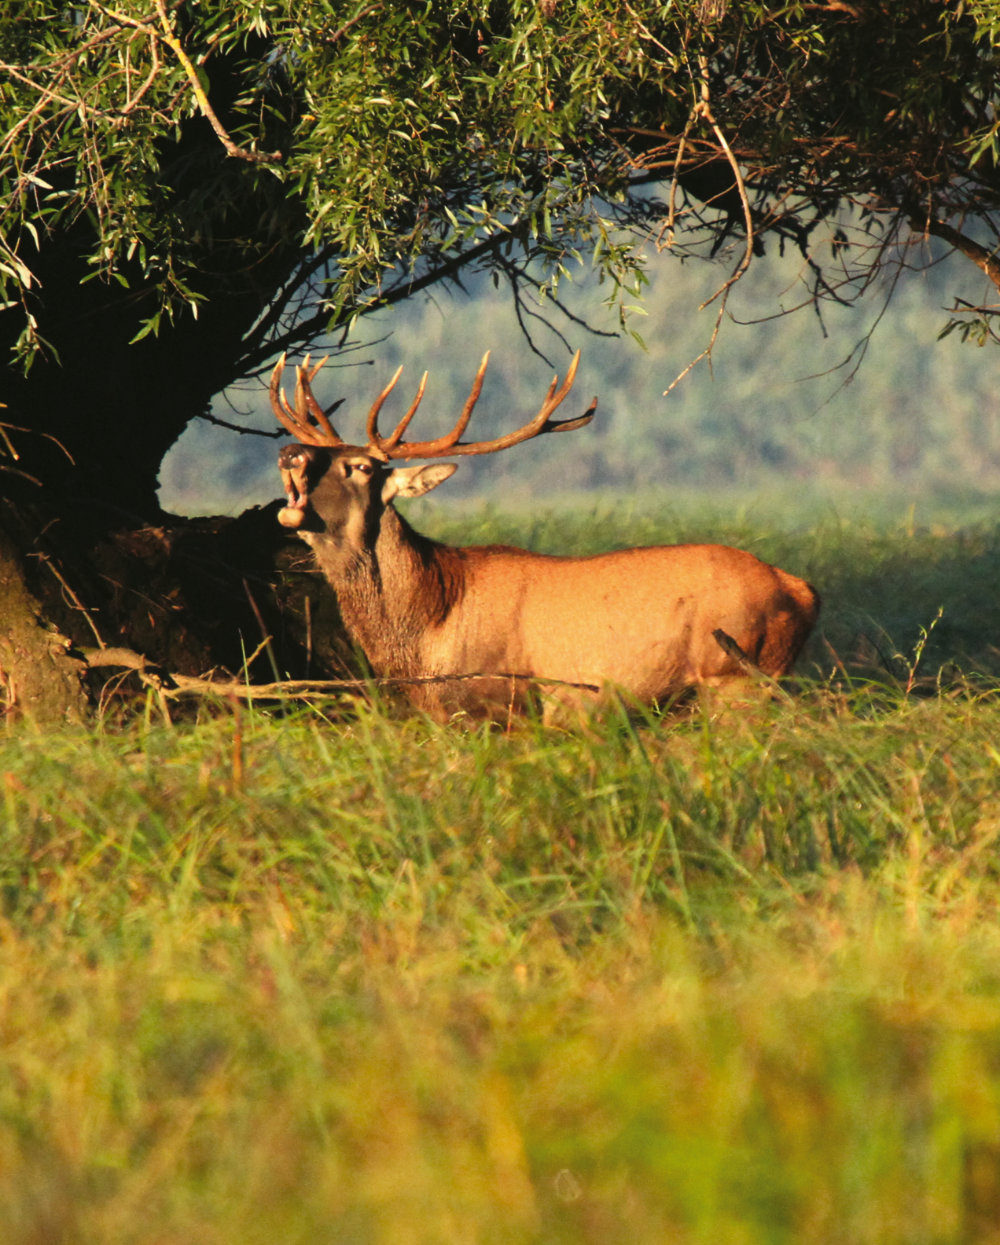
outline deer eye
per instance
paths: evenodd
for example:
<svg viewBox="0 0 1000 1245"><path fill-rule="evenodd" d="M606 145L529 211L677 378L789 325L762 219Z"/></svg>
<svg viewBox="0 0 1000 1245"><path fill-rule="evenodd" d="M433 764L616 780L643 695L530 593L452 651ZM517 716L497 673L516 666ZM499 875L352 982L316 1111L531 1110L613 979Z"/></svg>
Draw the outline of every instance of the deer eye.
<svg viewBox="0 0 1000 1245"><path fill-rule="evenodd" d="M364 476L370 476L372 473L372 466L367 463L356 463L348 465L348 474L352 469Z"/></svg>

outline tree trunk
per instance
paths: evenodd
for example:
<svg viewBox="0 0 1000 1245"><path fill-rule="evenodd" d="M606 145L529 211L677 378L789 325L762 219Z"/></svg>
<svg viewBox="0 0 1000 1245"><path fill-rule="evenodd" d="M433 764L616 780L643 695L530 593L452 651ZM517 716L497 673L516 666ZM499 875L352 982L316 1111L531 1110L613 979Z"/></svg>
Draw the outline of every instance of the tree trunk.
<svg viewBox="0 0 1000 1245"><path fill-rule="evenodd" d="M355 671L333 594L309 561L298 539L288 537L275 519L280 503L248 511L237 518L186 520L124 528L96 538L76 539L68 524L46 524L36 512L5 502L0 508L0 713L49 725L80 721L106 711L130 713L130 705L145 704L146 686L126 663L103 662L99 651L90 666L83 658L85 650L131 651L158 673L270 682L288 678L331 678Z"/></svg>
<svg viewBox="0 0 1000 1245"><path fill-rule="evenodd" d="M11 355L19 329L18 308L0 309L0 353L6 360L0 427L0 693L9 716L26 715L45 723L80 720L114 673L81 681L82 663L68 654L61 635L77 645L133 647L155 664L194 675L219 665L232 669L259 646L280 531L274 520L251 519L239 528L243 540L172 521L158 506L158 473L166 452L190 421L207 408L213 396L246 371L246 349L270 301L302 257L297 249L276 247L257 255L218 243L206 258L205 303L197 320L187 310L163 321L158 333L135 339L157 305L137 271L127 298L118 287L88 278L84 240L72 229L45 239L32 264L39 282L31 297L41 336L51 344L24 375ZM244 208L249 218L267 206L248 196Z"/></svg>
<svg viewBox="0 0 1000 1245"><path fill-rule="evenodd" d="M165 131L158 153L165 212L202 222L192 235L180 233L186 257L197 269L198 317L184 304L164 313L157 288L136 257L119 261L128 288L95 274L93 224L82 215L13 239L13 250L29 255L34 280L24 296L43 346L26 374L15 357L26 310L12 303L0 309L0 369L4 369L0 411L0 711L49 723L80 720L94 703L105 703L105 686L125 686L120 675L87 673L71 646L131 648L167 670L199 675L215 665L239 672L250 655L262 649L251 665L267 679L300 671L311 645L300 641L295 621L274 596L282 537L273 515L258 512L224 524L176 522L160 510L157 493L159 468L169 447L218 392L260 362L269 332L275 332L289 280L303 262L303 213L289 204L285 184L225 156L213 131L197 116L175 133ZM220 116L243 90L241 49L233 67L225 57L213 57L211 98ZM57 162L50 179L32 186L43 218L65 189ZM159 311L158 332L144 332Z"/></svg>
<svg viewBox="0 0 1000 1245"><path fill-rule="evenodd" d="M71 655L69 641L43 620L42 608L25 586L23 566L15 546L6 534L0 531L0 710L8 721L25 716L38 725L46 727L83 722L87 712L87 698L82 681L83 663Z"/></svg>

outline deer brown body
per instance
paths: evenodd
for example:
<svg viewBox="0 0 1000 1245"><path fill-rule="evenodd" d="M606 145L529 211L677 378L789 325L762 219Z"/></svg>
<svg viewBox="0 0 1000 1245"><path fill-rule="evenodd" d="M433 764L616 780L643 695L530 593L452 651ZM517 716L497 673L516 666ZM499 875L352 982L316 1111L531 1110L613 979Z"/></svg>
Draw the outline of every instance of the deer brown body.
<svg viewBox="0 0 1000 1245"><path fill-rule="evenodd" d="M818 615L818 596L806 582L737 549L707 544L637 548L585 557L555 557L504 546L452 547L424 538L394 509L394 498L420 496L448 478L456 468L449 463L394 469L384 460L401 438L376 438L370 416L367 448L329 442L286 446L278 457L289 501L279 517L311 546L318 566L337 593L344 624L378 675L403 679L474 675L493 676L406 685L412 702L442 718L459 711L496 717L524 707L534 690L530 680L553 680L540 689L558 702L593 700L612 688L638 703L662 702L690 688L747 683L747 662L770 677L788 673ZM283 401L274 409L295 434L314 435L304 413L317 410L307 386L312 373L299 369L299 420ZM458 442L459 435L417 445L421 457L476 451ZM590 419L550 422L554 381L542 431L560 431ZM568 391L571 372L556 402ZM719 643L718 630L733 644Z"/></svg>

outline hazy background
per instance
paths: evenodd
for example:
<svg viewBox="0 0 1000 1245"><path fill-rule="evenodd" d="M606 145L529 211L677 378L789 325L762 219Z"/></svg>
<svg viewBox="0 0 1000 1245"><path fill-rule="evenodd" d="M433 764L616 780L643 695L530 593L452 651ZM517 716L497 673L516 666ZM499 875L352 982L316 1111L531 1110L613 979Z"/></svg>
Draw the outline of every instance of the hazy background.
<svg viewBox="0 0 1000 1245"><path fill-rule="evenodd" d="M485 460L465 460L437 501L474 497L495 506L553 505L585 495L643 504L706 498L717 504L901 512L929 521L941 509L992 511L992 496L1000 485L1000 416L994 396L1000 351L961 343L957 334L937 341L954 296L988 301L990 289L968 261L953 256L921 273L903 273L887 310L888 276L850 309L831 303L779 316L807 298L800 256L766 257L734 288L711 365L701 362L670 394L663 392L710 340L717 306L697 310L733 269L733 252L709 264L650 253L645 312L629 321L646 343L645 351L626 334L598 336L554 313L554 324L583 355L574 390L558 414L577 415L597 393L599 412L591 427L559 437L547 437ZM413 435L421 438L446 429L457 415L484 350L493 352L473 427L480 437L513 427L534 415L555 369L564 374L571 355L540 321L529 322L548 363L533 353L518 325L508 293L485 281L467 294L439 291L361 321L351 341L367 347L326 367L313 386L323 404L347 398L333 420L346 440L361 439L367 406L400 362L405 374L383 411L382 426L387 431L408 404L424 368L431 374ZM161 471L163 505L178 514L234 513L277 496L276 452L280 441L239 435L198 420L180 439ZM255 379L217 398L213 411L217 417L267 430L275 427L263 381ZM616 333L618 320L602 306L604 292L582 267L558 291L573 313L605 333ZM873 334L855 375L858 347L867 334Z"/></svg>

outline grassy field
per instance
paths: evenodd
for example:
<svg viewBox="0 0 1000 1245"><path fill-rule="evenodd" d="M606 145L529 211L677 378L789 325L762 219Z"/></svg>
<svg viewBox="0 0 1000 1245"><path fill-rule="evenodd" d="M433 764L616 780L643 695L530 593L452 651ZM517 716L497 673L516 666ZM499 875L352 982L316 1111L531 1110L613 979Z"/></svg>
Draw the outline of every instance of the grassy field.
<svg viewBox="0 0 1000 1245"><path fill-rule="evenodd" d="M134 723L47 736L9 733L0 745L0 1239L6 1245L73 1243L417 1245L677 1242L914 1245L1000 1241L1000 530L824 522L791 530L764 529L687 520L684 534L738 542L814 580L825 596L824 630L810 647L795 694L734 719L614 717L572 735L526 723L509 732L449 729L378 706L280 711L203 707L197 720L167 726L151 711ZM484 518L475 538L524 540L546 549L609 545L613 517L598 511L573 521ZM629 516L619 543L676 538L679 519Z"/></svg>

